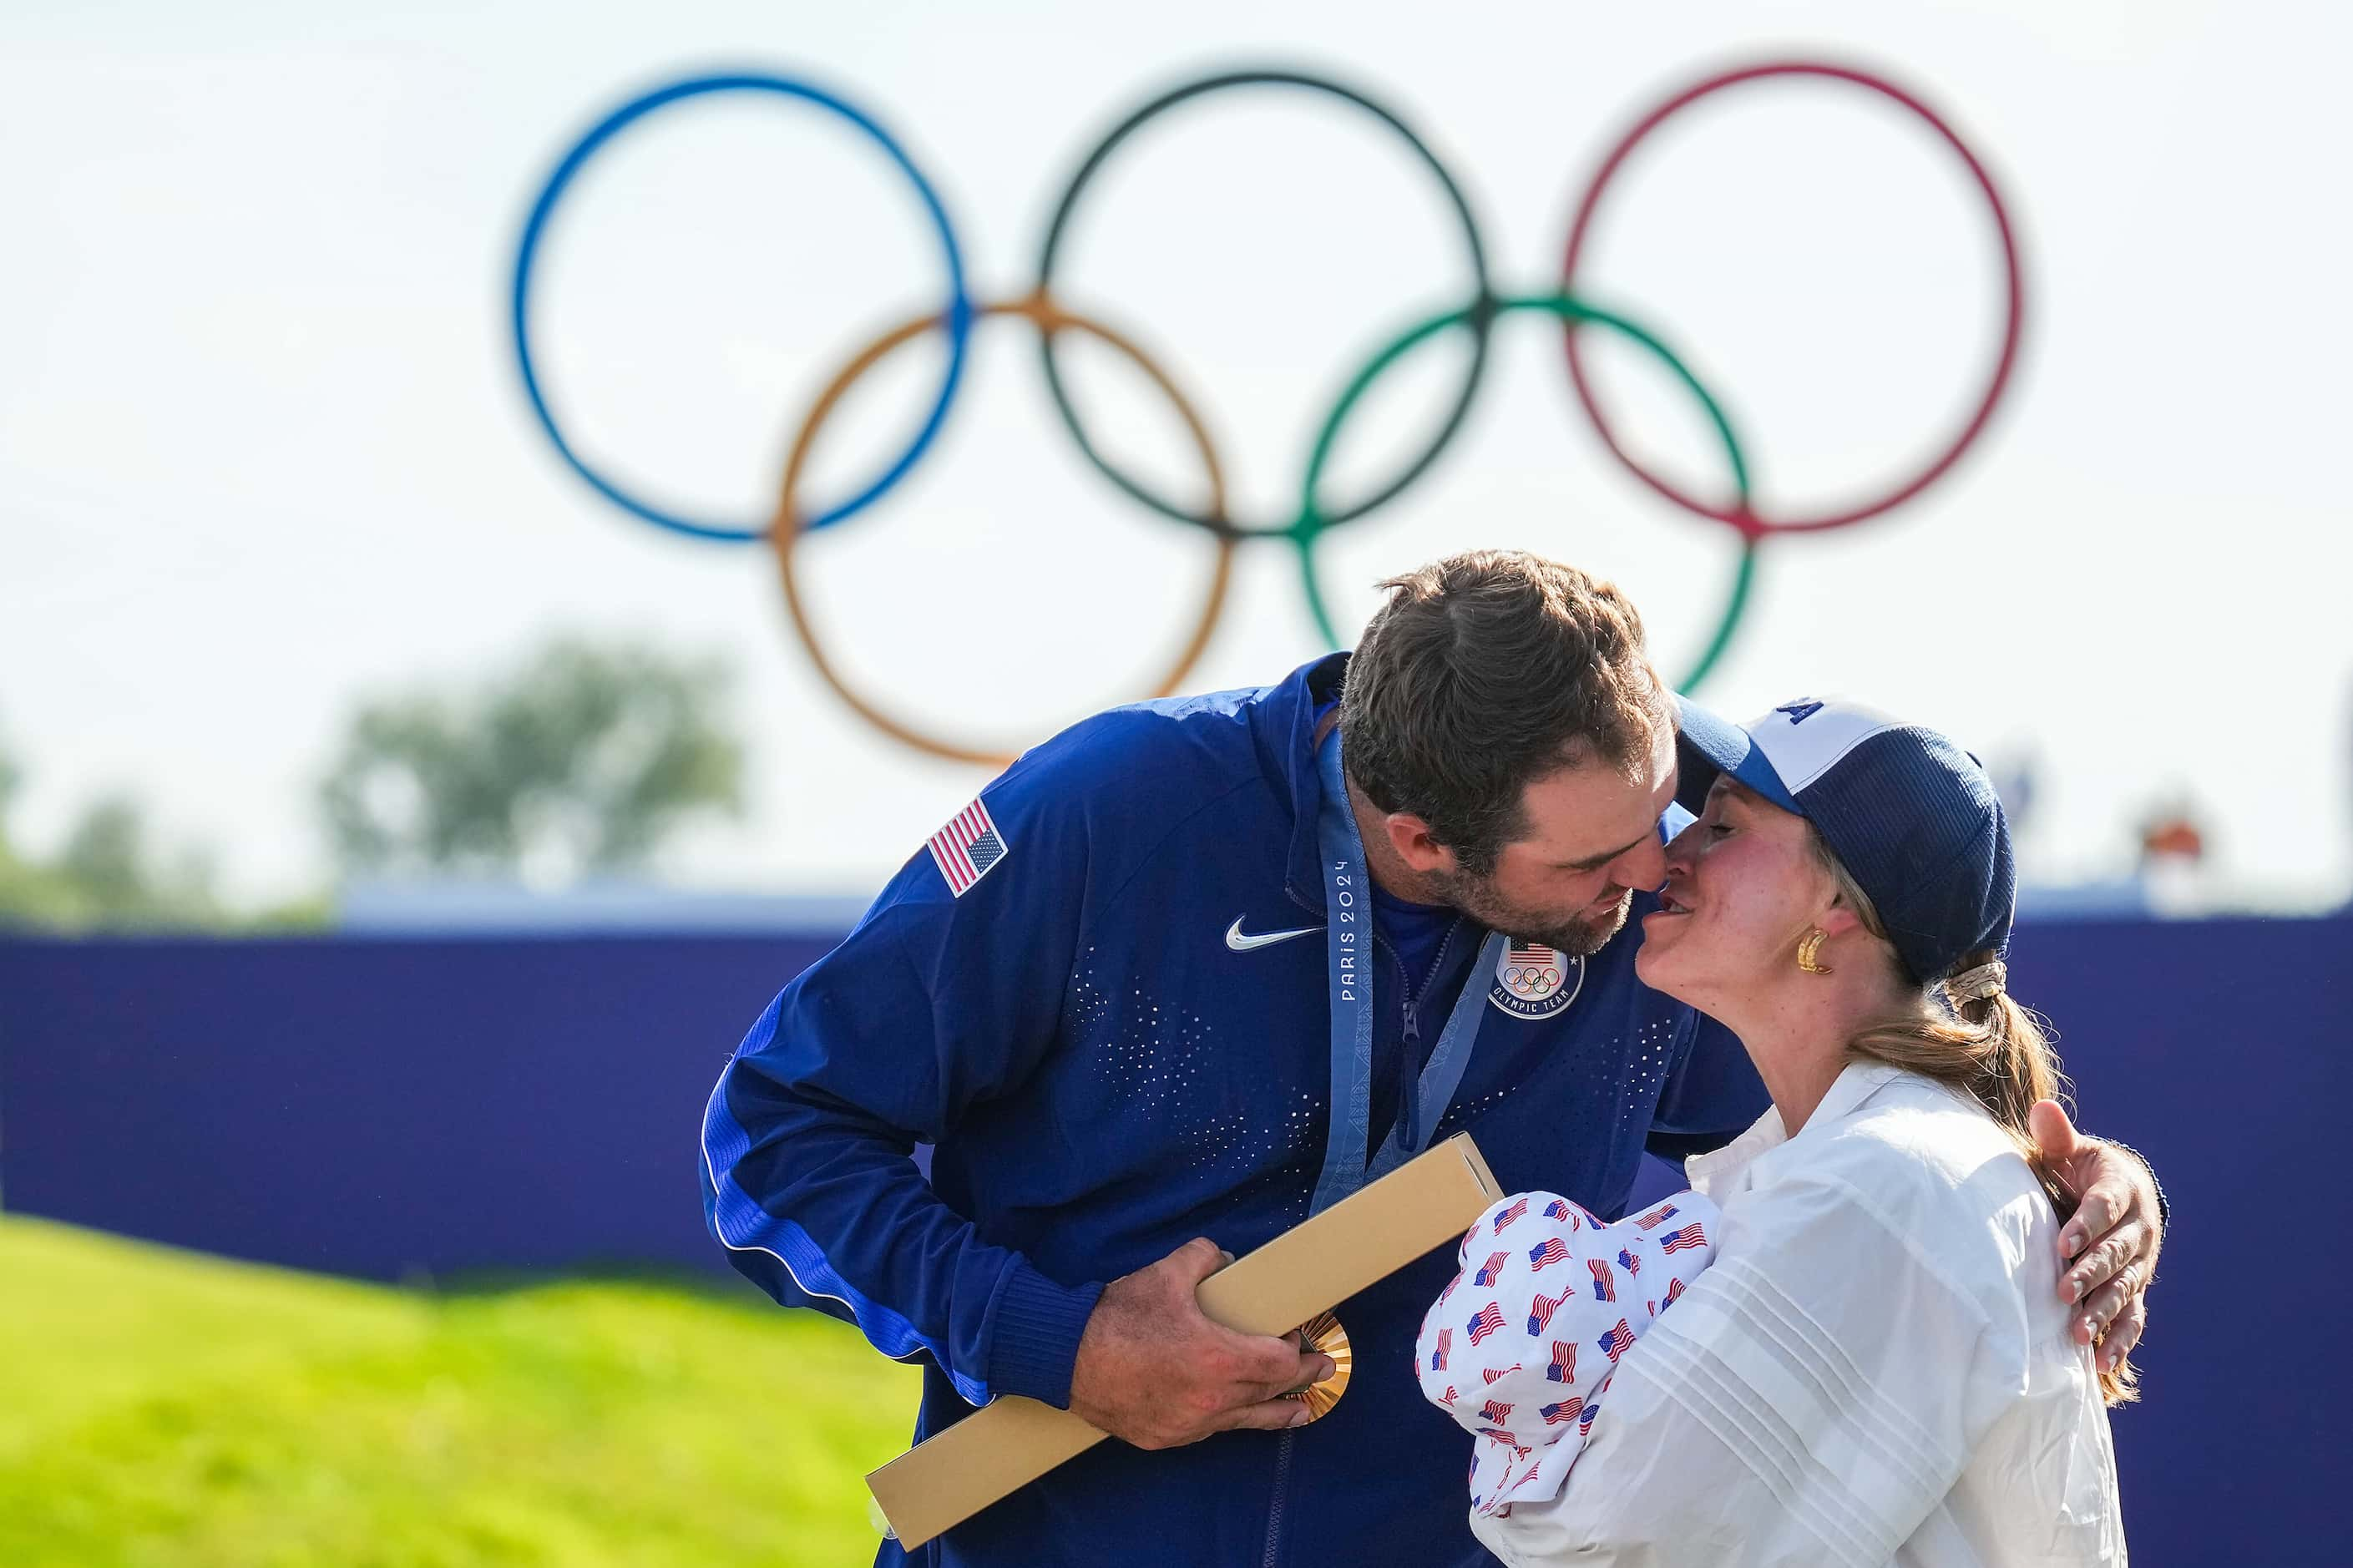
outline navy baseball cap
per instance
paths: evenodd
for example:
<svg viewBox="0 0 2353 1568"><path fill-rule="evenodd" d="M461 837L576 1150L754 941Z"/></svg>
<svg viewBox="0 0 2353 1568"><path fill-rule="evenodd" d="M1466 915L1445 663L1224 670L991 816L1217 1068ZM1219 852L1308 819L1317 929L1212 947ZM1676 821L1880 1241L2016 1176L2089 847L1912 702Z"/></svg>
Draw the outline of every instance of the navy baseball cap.
<svg viewBox="0 0 2353 1568"><path fill-rule="evenodd" d="M2010 832L1992 784L1976 758L1939 732L1842 700L1802 700L1784 704L1741 728L1680 698L1678 803L1697 814L1720 773L1809 821L1872 902L1911 976L1925 983L1947 976L1963 956L1987 948L2006 954L2014 914L2016 875Z"/></svg>

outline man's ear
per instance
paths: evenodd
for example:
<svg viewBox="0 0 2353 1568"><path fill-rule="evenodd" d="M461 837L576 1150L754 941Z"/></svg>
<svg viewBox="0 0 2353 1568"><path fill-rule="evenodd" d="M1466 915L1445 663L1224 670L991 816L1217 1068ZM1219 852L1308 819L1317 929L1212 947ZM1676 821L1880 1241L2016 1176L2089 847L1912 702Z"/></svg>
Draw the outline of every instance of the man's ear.
<svg viewBox="0 0 2353 1568"><path fill-rule="evenodd" d="M1433 838L1427 822L1415 814L1400 812L1385 815L1383 822L1391 847L1409 869L1419 875L1433 872L1450 872L1455 868L1454 852Z"/></svg>

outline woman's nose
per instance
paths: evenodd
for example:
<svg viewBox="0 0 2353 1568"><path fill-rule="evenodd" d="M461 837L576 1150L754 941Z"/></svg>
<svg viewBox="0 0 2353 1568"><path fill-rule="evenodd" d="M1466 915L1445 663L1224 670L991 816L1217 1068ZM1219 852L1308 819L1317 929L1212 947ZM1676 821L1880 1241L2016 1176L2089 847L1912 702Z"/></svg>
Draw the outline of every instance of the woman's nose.
<svg viewBox="0 0 2353 1568"><path fill-rule="evenodd" d="M1700 841L1697 837L1698 824L1694 822L1677 834L1664 847L1662 853L1662 882L1667 875L1680 874L1688 875L1692 869L1697 846Z"/></svg>

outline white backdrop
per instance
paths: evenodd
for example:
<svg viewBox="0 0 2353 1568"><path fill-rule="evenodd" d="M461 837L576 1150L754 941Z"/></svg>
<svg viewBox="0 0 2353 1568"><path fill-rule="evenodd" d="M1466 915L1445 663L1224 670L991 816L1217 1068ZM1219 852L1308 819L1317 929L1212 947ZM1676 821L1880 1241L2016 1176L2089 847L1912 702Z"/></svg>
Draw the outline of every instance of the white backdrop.
<svg viewBox="0 0 2353 1568"><path fill-rule="evenodd" d="M982 775L900 751L838 708L789 641L766 553L678 541L619 515L562 469L525 414L506 346L507 269L528 200L565 144L611 105L667 75L727 64L807 72L872 109L942 189L982 297L1026 289L1045 216L1082 149L1133 104L1186 75L1240 63L1293 63L1364 86L1416 123L1467 187L1503 288L1553 279L1571 197L1636 111L1702 71L1762 54L1823 54L1891 70L1947 111L2006 184L2027 246L2032 317L2019 385L1984 445L1929 500L1855 532L1776 542L1736 650L1704 695L1736 716L1810 689L1849 690L2042 766L2031 865L2048 879L2120 867L2140 807L2186 791L2213 821L2235 876L2306 889L2342 881L2348 861L2347 354L2344 17L2284 4L1458 7L1201 3L1171 14L1066 4L451 7L366 23L294 5L14 5L0 24L0 732L35 772L19 824L37 848L93 791L134 787L178 836L212 840L244 896L296 890L324 871L309 793L355 694L488 670L564 628L731 655L754 758L750 816L682 845L669 869L699 885L823 890L871 884L973 792ZM1995 260L1982 212L1943 147L1890 107L1850 91L1765 89L1677 121L1618 189L1587 284L1681 346L1740 421L1767 506L1840 497L1920 457L1976 387L1997 329ZM911 193L869 144L811 110L750 100L659 115L590 169L551 234L536 320L549 384L583 445L663 499L752 518L765 512L795 411L858 342L940 299L934 249ZM1400 326L1463 297L1457 244L1428 177L1374 124L1293 94L1231 94L1164 120L1102 175L1071 239L1063 296L1142 337L1202 400L1243 504L1264 513L1293 497L1308 439L1348 369ZM1208 561L1200 537L1143 512L1083 466L1048 407L1027 328L996 323L976 334L965 396L934 458L879 510L807 547L807 580L847 665L881 691L972 736L1025 740L1131 690L1175 635ZM1674 666L1702 643L1734 552L1729 534L1671 510L1615 468L1572 405L1552 329L1514 319L1462 438L1402 501L1328 542L1343 618L1360 623L1378 575L1474 542L1535 547L1620 578ZM1285 552L1245 552L1231 612L1194 686L1271 680L1317 651ZM819 466L835 495L910 428L938 368L928 344L868 383ZM1446 343L1397 374L1360 421L1335 483L1382 468L1439 405L1461 349ZM1189 474L1172 422L1114 361L1080 354L1077 379L1121 448L1176 486ZM1604 376L1642 447L1704 485L1716 473L1687 408L1638 359L1607 355Z"/></svg>

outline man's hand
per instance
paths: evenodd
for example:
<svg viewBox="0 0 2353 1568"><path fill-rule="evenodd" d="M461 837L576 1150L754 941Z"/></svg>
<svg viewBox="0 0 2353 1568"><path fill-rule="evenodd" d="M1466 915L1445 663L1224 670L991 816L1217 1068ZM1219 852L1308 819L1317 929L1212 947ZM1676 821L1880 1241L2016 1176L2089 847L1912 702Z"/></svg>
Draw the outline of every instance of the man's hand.
<svg viewBox="0 0 2353 1568"><path fill-rule="evenodd" d="M1104 1289L1085 1326L1072 1373L1070 1409L1100 1429L1144 1449L1172 1448L1230 1428L1274 1429L1304 1424L1310 1414L1304 1403L1281 1396L1333 1375L1331 1357L1303 1352L1287 1339L1240 1334L1208 1320L1195 1297L1198 1285L1230 1259L1211 1241L1197 1237L1154 1265L1113 1281Z"/></svg>
<svg viewBox="0 0 2353 1568"><path fill-rule="evenodd" d="M2078 1343L2100 1343L2099 1366L2109 1370L2124 1362L2146 1326L2145 1291L2152 1279L2162 1237L2155 1189L2147 1168L2136 1158L2077 1131L2060 1105L2047 1100L2031 1107L2029 1126L2049 1172L2079 1198L2078 1209L2060 1231L2062 1300L2080 1304L2072 1327Z"/></svg>

